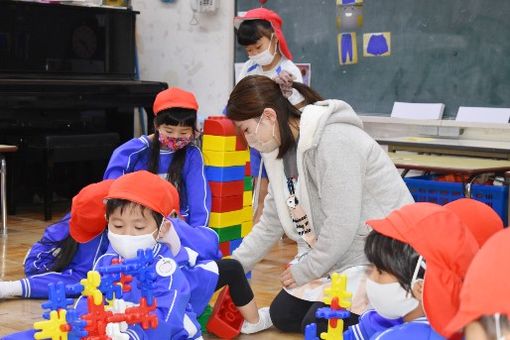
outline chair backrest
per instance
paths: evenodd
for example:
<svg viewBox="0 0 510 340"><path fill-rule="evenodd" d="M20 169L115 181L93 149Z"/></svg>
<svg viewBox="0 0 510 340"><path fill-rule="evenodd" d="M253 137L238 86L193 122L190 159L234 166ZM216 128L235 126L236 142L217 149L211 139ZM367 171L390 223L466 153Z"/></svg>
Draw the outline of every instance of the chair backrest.
<svg viewBox="0 0 510 340"><path fill-rule="evenodd" d="M437 120L442 119L443 114L445 105L441 103L416 103L398 102L394 102L393 108L391 113L391 117L398 118L414 119L431 120Z"/></svg>
<svg viewBox="0 0 510 340"><path fill-rule="evenodd" d="M477 107L466 107L460 106L455 120L465 122L493 123L509 123L510 117L510 108L499 108Z"/></svg>

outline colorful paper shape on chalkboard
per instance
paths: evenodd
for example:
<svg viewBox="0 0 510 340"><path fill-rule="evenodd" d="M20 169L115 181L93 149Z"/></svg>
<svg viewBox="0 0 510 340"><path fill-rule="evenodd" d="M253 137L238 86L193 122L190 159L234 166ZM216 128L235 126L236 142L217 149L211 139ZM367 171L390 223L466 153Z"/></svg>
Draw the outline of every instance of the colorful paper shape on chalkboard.
<svg viewBox="0 0 510 340"><path fill-rule="evenodd" d="M337 5L344 5L359 4L363 3L363 0L337 0Z"/></svg>
<svg viewBox="0 0 510 340"><path fill-rule="evenodd" d="M356 64L358 62L357 41L356 36L356 32L350 32L346 33L342 33L338 34L337 39L339 55L339 61L340 65Z"/></svg>
<svg viewBox="0 0 510 340"><path fill-rule="evenodd" d="M391 32L380 32L378 33L367 33L363 34L363 57L382 56L391 56Z"/></svg>
<svg viewBox="0 0 510 340"><path fill-rule="evenodd" d="M337 28L343 31L350 31L355 30L363 26L363 6L360 4L352 4L354 5L342 6L338 6L337 21Z"/></svg>

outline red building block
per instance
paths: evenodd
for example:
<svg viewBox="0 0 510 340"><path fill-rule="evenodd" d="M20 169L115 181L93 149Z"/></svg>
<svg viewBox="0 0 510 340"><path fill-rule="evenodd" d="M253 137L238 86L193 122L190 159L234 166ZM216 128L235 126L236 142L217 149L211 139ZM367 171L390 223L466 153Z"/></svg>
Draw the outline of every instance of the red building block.
<svg viewBox="0 0 510 340"><path fill-rule="evenodd" d="M247 162L245 168L245 176L251 176L251 163L249 162Z"/></svg>
<svg viewBox="0 0 510 340"><path fill-rule="evenodd" d="M244 190L244 180L239 181L219 182L212 181L208 181L211 189L212 196L215 197L236 196L241 195L242 197Z"/></svg>
<svg viewBox="0 0 510 340"><path fill-rule="evenodd" d="M223 257L231 255L230 248L230 241L226 241L224 242L220 242L219 245L220 250L223 256Z"/></svg>
<svg viewBox="0 0 510 340"><path fill-rule="evenodd" d="M237 132L236 141L236 150L239 151L245 150L248 149L248 145L244 135L238 131L235 132Z"/></svg>
<svg viewBox="0 0 510 340"><path fill-rule="evenodd" d="M236 128L234 124L231 120L224 116L210 116L205 120L204 125L204 134L210 135L221 136L236 136ZM245 149L240 149L243 150Z"/></svg>
<svg viewBox="0 0 510 340"><path fill-rule="evenodd" d="M220 197L212 196L212 212L216 212L219 213L240 210L243 208L243 195L238 195L234 196L228 196Z"/></svg>
<svg viewBox="0 0 510 340"><path fill-rule="evenodd" d="M231 339L237 336L240 332L244 319L236 307L233 303L229 293L229 289L227 285L221 292L216 302L210 319L206 326L208 332L224 339Z"/></svg>

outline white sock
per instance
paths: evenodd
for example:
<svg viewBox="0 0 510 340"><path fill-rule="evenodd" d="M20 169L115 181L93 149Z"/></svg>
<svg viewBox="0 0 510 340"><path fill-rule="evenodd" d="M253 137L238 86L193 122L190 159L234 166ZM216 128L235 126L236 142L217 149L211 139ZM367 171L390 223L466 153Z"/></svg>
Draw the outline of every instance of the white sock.
<svg viewBox="0 0 510 340"><path fill-rule="evenodd" d="M22 294L22 287L21 282L22 281L19 280L15 281L0 281L0 299L17 296L21 296Z"/></svg>

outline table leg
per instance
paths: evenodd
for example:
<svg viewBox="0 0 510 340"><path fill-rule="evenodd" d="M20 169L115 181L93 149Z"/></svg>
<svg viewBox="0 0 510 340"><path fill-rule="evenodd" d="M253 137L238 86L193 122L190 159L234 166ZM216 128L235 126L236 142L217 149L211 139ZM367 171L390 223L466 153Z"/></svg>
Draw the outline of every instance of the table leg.
<svg viewBox="0 0 510 340"><path fill-rule="evenodd" d="M3 155L0 155L0 163L1 161L0 169L0 173L1 203L2 225L2 229L1 236L6 238L7 234L7 210L6 183L6 163L5 159Z"/></svg>

